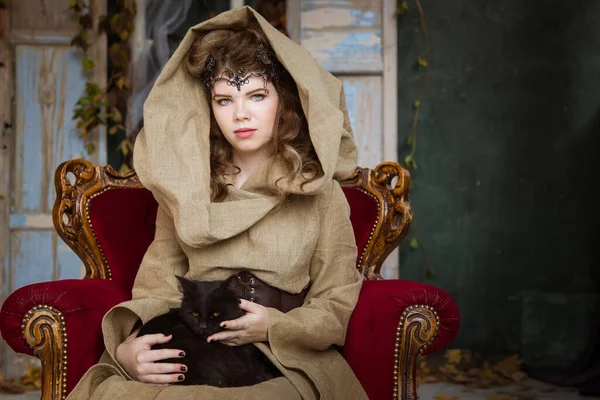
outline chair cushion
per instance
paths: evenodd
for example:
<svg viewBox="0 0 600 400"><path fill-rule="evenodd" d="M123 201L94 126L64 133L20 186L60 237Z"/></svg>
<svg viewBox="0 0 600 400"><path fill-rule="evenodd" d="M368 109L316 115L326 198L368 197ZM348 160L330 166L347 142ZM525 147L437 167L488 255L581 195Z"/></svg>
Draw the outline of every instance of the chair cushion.
<svg viewBox="0 0 600 400"><path fill-rule="evenodd" d="M353 229L358 250L357 261L357 266L359 262L364 250L368 243L372 229L378 217L378 209L376 201L358 188L348 187L344 187L343 190L350 207L350 218Z"/></svg>
<svg viewBox="0 0 600 400"><path fill-rule="evenodd" d="M144 188L119 188L107 190L91 199L89 203L89 215L92 227L110 270L112 279L122 285L127 291L131 291L138 268L147 249L154 238L157 209L158 205L150 191Z"/></svg>

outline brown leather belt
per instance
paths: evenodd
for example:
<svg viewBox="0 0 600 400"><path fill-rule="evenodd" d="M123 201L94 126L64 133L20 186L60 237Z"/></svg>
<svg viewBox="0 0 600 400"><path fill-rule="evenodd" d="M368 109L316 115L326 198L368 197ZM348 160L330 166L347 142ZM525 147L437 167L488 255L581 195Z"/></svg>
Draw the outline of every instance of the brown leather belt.
<svg viewBox="0 0 600 400"><path fill-rule="evenodd" d="M296 295L271 286L264 282L248 271L242 271L237 274L236 273L239 293L241 293L240 297L267 307L275 308L285 313L295 308L302 306L308 290L308 287Z"/></svg>

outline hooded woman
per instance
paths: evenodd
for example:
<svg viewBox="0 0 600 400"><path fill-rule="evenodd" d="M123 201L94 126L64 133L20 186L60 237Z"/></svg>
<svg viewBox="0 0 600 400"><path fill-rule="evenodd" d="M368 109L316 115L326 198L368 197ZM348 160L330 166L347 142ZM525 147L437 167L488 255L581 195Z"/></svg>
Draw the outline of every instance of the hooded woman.
<svg viewBox="0 0 600 400"><path fill-rule="evenodd" d="M347 203L338 181L350 177L356 166L356 154L341 82L321 67L306 50L292 42L249 7L232 10L191 28L158 78L144 105L144 126L135 143L134 160L137 175L159 203L155 238L145 254L134 284L132 300L116 306L105 315L102 326L106 350L99 363L87 372L67 399L364 399L368 398L351 369L335 346L343 346L349 319L358 299L362 279L355 266L357 252ZM184 357L180 349L152 350L151 345L168 342L171 338L162 334L138 336L136 326L179 305L181 298L176 275L199 280L223 280L243 270L248 271L272 291L292 296L304 296L301 306L288 310L265 303L241 300L246 316L225 323L225 329L207 338L231 346L253 343L284 375L252 386L223 388L201 385L170 385L185 378L185 363L155 363L162 359Z"/></svg>

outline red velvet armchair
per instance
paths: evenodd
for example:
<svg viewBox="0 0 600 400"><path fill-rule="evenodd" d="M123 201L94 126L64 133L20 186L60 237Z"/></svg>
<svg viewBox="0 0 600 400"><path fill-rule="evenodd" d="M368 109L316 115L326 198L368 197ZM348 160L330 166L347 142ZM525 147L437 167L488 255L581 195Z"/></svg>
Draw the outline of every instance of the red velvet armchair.
<svg viewBox="0 0 600 400"><path fill-rule="evenodd" d="M15 351L36 356L42 361L42 400L64 399L89 367L97 362L104 348L100 323L103 316L111 307L130 298L133 281L142 258L153 238L157 204L149 191L142 187L134 171L119 176L111 167L94 167L84 159L66 161L58 167L55 176L57 197L53 210L53 222L60 236L83 260L87 272L85 278L37 283L18 289L7 298L0 313L0 328L3 338ZM459 312L455 303L446 292L430 285L402 280L383 280L379 272L384 260L406 235L412 218L409 201L410 177L408 172L397 163L382 163L373 170L358 168L352 178L342 184L351 208L351 219L359 250L357 265L365 280L357 306L351 318L343 353L371 399L417 399L417 362L419 355L442 350L455 338L459 325Z"/></svg>

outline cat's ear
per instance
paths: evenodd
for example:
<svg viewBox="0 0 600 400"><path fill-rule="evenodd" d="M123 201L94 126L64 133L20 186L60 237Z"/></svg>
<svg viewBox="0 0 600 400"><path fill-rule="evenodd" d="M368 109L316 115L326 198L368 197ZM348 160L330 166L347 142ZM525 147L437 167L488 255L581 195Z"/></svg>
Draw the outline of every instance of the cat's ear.
<svg viewBox="0 0 600 400"><path fill-rule="evenodd" d="M240 297L243 293L243 288L237 276L238 275L235 275L231 276L222 282L221 286L223 290L228 292L235 296L236 297Z"/></svg>
<svg viewBox="0 0 600 400"><path fill-rule="evenodd" d="M179 282L179 288L181 292L185 294L185 293L194 291L195 284L194 282L183 277L175 275Z"/></svg>

